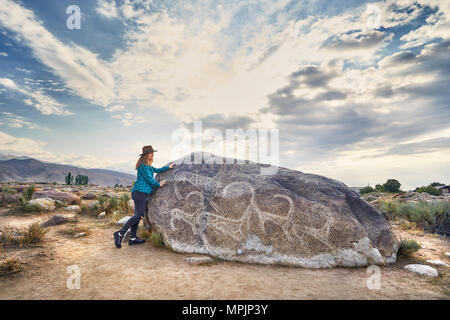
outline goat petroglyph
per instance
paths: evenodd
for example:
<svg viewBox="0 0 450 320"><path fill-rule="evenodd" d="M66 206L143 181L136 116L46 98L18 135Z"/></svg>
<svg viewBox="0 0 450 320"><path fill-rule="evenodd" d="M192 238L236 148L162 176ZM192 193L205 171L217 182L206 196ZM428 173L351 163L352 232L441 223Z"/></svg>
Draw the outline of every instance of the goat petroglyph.
<svg viewBox="0 0 450 320"><path fill-rule="evenodd" d="M185 164L181 162L176 168L161 174L159 178L167 180L167 186L157 189L149 204L147 218L163 235L165 241L174 251L209 254L218 258L258 263L277 263L310 267L353 266L366 265L370 263L383 264L395 261L397 242L382 214L339 181L279 167L278 174L271 176L263 176L258 172L262 164L207 164Z"/></svg>

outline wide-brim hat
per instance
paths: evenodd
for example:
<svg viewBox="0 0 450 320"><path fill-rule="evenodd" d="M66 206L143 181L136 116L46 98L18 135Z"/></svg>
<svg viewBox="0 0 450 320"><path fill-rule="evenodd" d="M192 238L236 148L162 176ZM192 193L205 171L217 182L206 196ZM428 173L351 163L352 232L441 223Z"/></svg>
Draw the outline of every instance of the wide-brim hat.
<svg viewBox="0 0 450 320"><path fill-rule="evenodd" d="M152 146L150 145L146 146L145 145L142 149L142 154L138 155L141 156L149 153L153 153L158 151L159 150L154 150Z"/></svg>

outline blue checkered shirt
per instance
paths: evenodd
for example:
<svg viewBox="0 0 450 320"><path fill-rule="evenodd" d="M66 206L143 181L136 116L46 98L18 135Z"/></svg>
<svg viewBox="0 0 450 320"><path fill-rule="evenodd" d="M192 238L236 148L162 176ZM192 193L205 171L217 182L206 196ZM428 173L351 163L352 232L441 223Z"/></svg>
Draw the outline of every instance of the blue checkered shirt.
<svg viewBox="0 0 450 320"><path fill-rule="evenodd" d="M165 166L161 168L156 168L147 165L141 164L137 171L137 178L131 191L138 191L143 192L147 194L151 193L155 187L159 187L160 185L154 178L154 173L161 173L169 169L169 166Z"/></svg>

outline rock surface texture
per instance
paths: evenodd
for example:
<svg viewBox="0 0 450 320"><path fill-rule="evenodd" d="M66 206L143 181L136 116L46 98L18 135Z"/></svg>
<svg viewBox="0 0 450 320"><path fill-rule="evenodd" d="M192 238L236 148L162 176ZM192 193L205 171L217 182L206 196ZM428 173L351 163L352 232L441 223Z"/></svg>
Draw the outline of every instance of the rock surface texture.
<svg viewBox="0 0 450 320"><path fill-rule="evenodd" d="M77 205L82 201L79 197L74 194L66 192L61 192L58 190L43 190L41 191L37 191L33 193L32 197L33 199L42 198L50 198L54 200L58 200L67 205Z"/></svg>
<svg viewBox="0 0 450 320"><path fill-rule="evenodd" d="M388 264L395 263L398 243L383 215L341 182L321 176L282 168L272 175L260 174L270 166L256 163L237 164L234 159L223 159L207 153L195 153L178 160L175 168L159 175L158 179L167 181L166 185L157 189L149 201L147 217L149 224L162 233L166 245L178 252L206 254L220 259L256 263L292 265L313 268L366 266L372 264ZM214 165L213 158L220 162Z"/></svg>

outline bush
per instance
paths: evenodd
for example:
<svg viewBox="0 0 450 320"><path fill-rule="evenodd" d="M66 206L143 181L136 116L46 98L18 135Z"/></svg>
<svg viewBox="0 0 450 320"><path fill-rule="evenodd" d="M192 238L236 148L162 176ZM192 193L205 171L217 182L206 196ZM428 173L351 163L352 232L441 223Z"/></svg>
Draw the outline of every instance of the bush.
<svg viewBox="0 0 450 320"><path fill-rule="evenodd" d="M162 234L159 232L154 231L150 233L149 239L152 244L156 247L161 247L159 248L165 247L165 243L164 243Z"/></svg>
<svg viewBox="0 0 450 320"><path fill-rule="evenodd" d="M0 261L0 276L18 272L23 270L23 263L16 257L6 257L6 255L3 255L2 259Z"/></svg>
<svg viewBox="0 0 450 320"><path fill-rule="evenodd" d="M377 191L373 188L369 186L368 186L361 188L359 191L360 194L362 195L374 192L375 192Z"/></svg>
<svg viewBox="0 0 450 320"><path fill-rule="evenodd" d="M99 196L97 201L98 201L99 206L102 210L106 209L108 201L108 198L104 196Z"/></svg>
<svg viewBox="0 0 450 320"><path fill-rule="evenodd" d="M385 217L389 220L393 218L397 215L398 208L398 204L394 201L393 201L385 200L387 201L382 201L378 204L380 204L380 210L384 213Z"/></svg>
<svg viewBox="0 0 450 320"><path fill-rule="evenodd" d="M44 228L40 227L39 223L35 223L31 224L25 231L22 236L19 240L19 247L28 246L31 244L37 243L41 242L44 238L47 231Z"/></svg>
<svg viewBox="0 0 450 320"><path fill-rule="evenodd" d="M434 187L430 185L428 186L424 186L416 189L416 192L422 193L425 192L431 195L438 196L442 195L442 190L437 189Z"/></svg>
<svg viewBox="0 0 450 320"><path fill-rule="evenodd" d="M108 204L106 211L107 214L111 213L117 210L118 208L118 202L117 198L113 197L114 198L110 198Z"/></svg>
<svg viewBox="0 0 450 320"><path fill-rule="evenodd" d="M130 199L130 198L129 194L125 193L119 199L119 205L118 203L119 208L122 212L126 214L127 213L131 211L131 209L128 203L128 202Z"/></svg>
<svg viewBox="0 0 450 320"><path fill-rule="evenodd" d="M17 190L13 188L5 186L5 187L2 188L2 193L5 194L16 194L17 192Z"/></svg>
<svg viewBox="0 0 450 320"><path fill-rule="evenodd" d="M446 235L450 235L450 201L429 202L425 201L420 201L416 203L399 204L396 213L397 216L420 225L425 228L438 233Z"/></svg>
<svg viewBox="0 0 450 320"><path fill-rule="evenodd" d="M420 244L418 243L413 239L410 239L406 240L401 240L398 252L398 255L409 256L411 256L421 248Z"/></svg>
<svg viewBox="0 0 450 320"><path fill-rule="evenodd" d="M29 188L24 189L22 193L25 200L27 201L31 200L32 196L35 191L35 185L33 184L28 187Z"/></svg>
<svg viewBox="0 0 450 320"><path fill-rule="evenodd" d="M400 182L395 179L388 179L384 185L383 183L383 190L386 192L391 192L393 193L400 192L400 186L401 186Z"/></svg>
<svg viewBox="0 0 450 320"><path fill-rule="evenodd" d="M38 212L36 213L42 212L42 208L39 205L35 204L26 203L21 206L21 211L27 213Z"/></svg>

